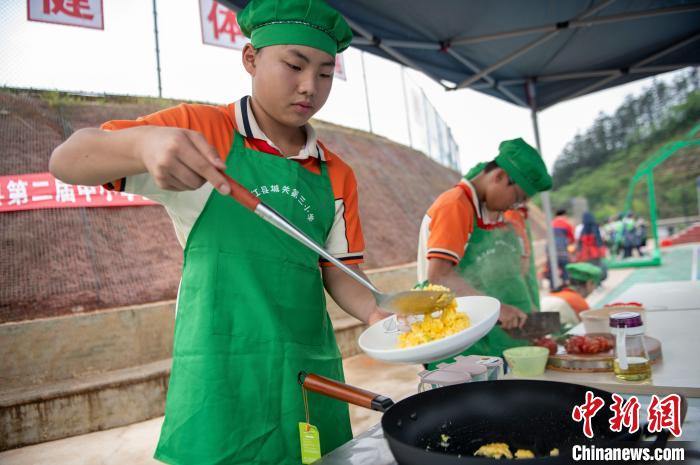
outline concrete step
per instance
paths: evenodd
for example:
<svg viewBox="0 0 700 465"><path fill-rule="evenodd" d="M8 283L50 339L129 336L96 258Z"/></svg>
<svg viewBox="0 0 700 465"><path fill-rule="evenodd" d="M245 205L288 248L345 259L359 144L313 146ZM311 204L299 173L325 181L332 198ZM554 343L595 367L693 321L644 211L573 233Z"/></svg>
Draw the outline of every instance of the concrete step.
<svg viewBox="0 0 700 465"><path fill-rule="evenodd" d="M0 392L0 451L130 424L163 415L171 362L170 358L134 367L106 372L64 381L43 384L27 388L14 388Z"/></svg>
<svg viewBox="0 0 700 465"><path fill-rule="evenodd" d="M152 458L160 433L163 417L156 418L122 427L81 435L36 445L0 452L0 464L7 465L163 465ZM415 374L422 370L421 366L402 364L386 364L370 359L363 355L343 359L343 364L347 383L388 396L396 401L416 392L418 378ZM351 405L349 405L353 434L360 434L379 421L382 413Z"/></svg>
<svg viewBox="0 0 700 465"><path fill-rule="evenodd" d="M0 324L0 353L5 354L0 360L0 391L17 388L25 389L34 386L72 380L76 378L143 365L169 358L172 350L172 337L174 326L174 300L144 305L102 310L97 312Z"/></svg>
<svg viewBox="0 0 700 465"><path fill-rule="evenodd" d="M3 388L0 392L0 451L126 425L163 415L172 360L170 358L132 367L105 372L92 372L67 380L48 382L26 387ZM356 339L367 326L351 317L333 323L337 342L344 359L361 353Z"/></svg>
<svg viewBox="0 0 700 465"><path fill-rule="evenodd" d="M146 305L105 310L84 314L10 323L0 325L0 352L7 356L0 358L0 451L143 421L163 414L171 361L174 320L174 300ZM328 308L341 354L346 358L361 353L356 340L366 327L362 322L345 313L328 297ZM377 287L388 292L412 287L415 281L415 264L367 272Z"/></svg>
<svg viewBox="0 0 700 465"><path fill-rule="evenodd" d="M132 367L106 372L92 372L72 379L38 384L33 386L4 389L0 391L0 451L126 425L163 415L172 360L170 358ZM367 326L352 317L333 322L337 342L344 359L362 353L356 341Z"/></svg>

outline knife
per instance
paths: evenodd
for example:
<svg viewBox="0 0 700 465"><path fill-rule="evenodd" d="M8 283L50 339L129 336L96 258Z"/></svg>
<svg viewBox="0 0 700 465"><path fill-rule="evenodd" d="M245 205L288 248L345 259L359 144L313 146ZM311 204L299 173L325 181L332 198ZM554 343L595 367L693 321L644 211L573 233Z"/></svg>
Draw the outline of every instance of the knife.
<svg viewBox="0 0 700 465"><path fill-rule="evenodd" d="M542 312L539 311L530 313L523 327L505 330L513 339L534 339L542 337L548 334L560 332L561 328L560 314L557 312Z"/></svg>

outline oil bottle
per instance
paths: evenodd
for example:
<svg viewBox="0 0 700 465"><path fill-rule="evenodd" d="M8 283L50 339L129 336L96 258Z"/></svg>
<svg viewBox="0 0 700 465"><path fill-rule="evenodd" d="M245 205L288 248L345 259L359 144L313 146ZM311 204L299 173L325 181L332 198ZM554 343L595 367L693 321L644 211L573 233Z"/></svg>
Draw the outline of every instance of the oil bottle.
<svg viewBox="0 0 700 465"><path fill-rule="evenodd" d="M613 364L615 375L618 379L626 381L643 381L651 379L651 367L644 340L645 328L639 312L623 312L611 315L609 320L611 332L615 337L615 358Z"/></svg>

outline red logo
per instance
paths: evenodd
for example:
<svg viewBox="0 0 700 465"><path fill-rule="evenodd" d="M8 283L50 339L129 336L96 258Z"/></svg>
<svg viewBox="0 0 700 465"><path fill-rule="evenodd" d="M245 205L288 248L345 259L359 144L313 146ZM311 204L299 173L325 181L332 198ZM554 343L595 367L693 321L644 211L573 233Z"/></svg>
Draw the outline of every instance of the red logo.
<svg viewBox="0 0 700 465"><path fill-rule="evenodd" d="M630 433L636 432L639 428L639 416L640 404L636 396L632 396L625 402L623 398L617 394L613 394L614 403L609 408L614 412L614 416L609 421L611 431L620 432L623 426L627 427Z"/></svg>
<svg viewBox="0 0 700 465"><path fill-rule="evenodd" d="M681 400L679 394L671 394L661 399L656 395L652 395L650 404L647 409L649 424L648 428L651 433L659 432L663 429L667 429L676 437L680 437L682 433L680 409Z"/></svg>
<svg viewBox="0 0 700 465"><path fill-rule="evenodd" d="M593 438L593 433L591 423L592 417L604 406L605 402L602 398L596 396L590 391L586 391L586 402L580 406L578 405L574 407L572 414L572 419L578 422L583 421L583 431L585 436L589 438Z"/></svg>
<svg viewBox="0 0 700 465"><path fill-rule="evenodd" d="M680 410L681 404L681 397L677 394L671 394L661 399L656 395L652 395L650 404L647 408L648 427L649 433L657 433L667 428L676 438L682 435ZM613 404L609 407L613 414L609 421L611 431L620 432L624 426L633 434L640 429L640 402L636 396L632 396L626 401L619 394L612 394ZM591 422L592 417L604 406L605 402L602 398L596 396L590 391L586 391L586 400L584 404L574 406L572 413L572 419L577 422L583 422L583 432L586 437L593 438L593 434Z"/></svg>

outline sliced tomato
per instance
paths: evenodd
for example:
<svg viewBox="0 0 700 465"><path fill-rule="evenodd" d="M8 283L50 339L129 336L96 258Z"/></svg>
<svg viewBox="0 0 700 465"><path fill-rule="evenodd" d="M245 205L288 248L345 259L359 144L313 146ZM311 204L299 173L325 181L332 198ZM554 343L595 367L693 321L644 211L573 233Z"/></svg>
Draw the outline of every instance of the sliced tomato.
<svg viewBox="0 0 700 465"><path fill-rule="evenodd" d="M552 339L548 337L543 337L533 341L533 345L544 347L549 350L550 355L556 354L557 350L557 342Z"/></svg>

